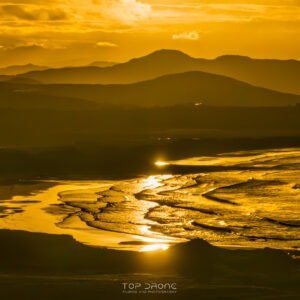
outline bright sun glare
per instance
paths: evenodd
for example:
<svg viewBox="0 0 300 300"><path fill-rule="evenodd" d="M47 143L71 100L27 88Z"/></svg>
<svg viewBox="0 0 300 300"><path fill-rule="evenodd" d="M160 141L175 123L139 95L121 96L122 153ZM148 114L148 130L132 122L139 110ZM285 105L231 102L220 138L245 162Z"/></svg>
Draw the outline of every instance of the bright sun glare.
<svg viewBox="0 0 300 300"><path fill-rule="evenodd" d="M162 161L156 161L155 164L157 166L164 166L169 165L169 163Z"/></svg>
<svg viewBox="0 0 300 300"><path fill-rule="evenodd" d="M150 244L152 245L147 245L142 248L141 251L146 252L152 251L163 250L167 250L169 247L169 245L165 244Z"/></svg>

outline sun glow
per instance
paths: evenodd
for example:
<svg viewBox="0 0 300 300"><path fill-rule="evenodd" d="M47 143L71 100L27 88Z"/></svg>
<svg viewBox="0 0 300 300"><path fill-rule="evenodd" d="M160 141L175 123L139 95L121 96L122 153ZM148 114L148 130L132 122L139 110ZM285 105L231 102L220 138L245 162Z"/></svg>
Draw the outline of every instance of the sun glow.
<svg viewBox="0 0 300 300"><path fill-rule="evenodd" d="M161 166L165 166L169 165L169 163L162 161L157 161L156 160L155 165L160 167Z"/></svg>
<svg viewBox="0 0 300 300"><path fill-rule="evenodd" d="M165 244L150 244L152 245L147 245L142 248L141 251L143 252L147 252L161 250L167 250L169 247L169 245Z"/></svg>
<svg viewBox="0 0 300 300"><path fill-rule="evenodd" d="M283 1L275 0L271 1L265 0L206 1L192 0L97 0L85 1L75 0L52 0L48 1L34 0L21 1L14 0L0 1L0 30L1 34L0 49L0 66L4 67L9 65L35 63L44 66L63 66L88 64L96 60L119 61L126 61L132 58L141 56L162 48L180 50L194 57L214 58L224 54L234 54L265 58L294 58L299 59L300 39L299 41L300 7L296 0Z"/></svg>

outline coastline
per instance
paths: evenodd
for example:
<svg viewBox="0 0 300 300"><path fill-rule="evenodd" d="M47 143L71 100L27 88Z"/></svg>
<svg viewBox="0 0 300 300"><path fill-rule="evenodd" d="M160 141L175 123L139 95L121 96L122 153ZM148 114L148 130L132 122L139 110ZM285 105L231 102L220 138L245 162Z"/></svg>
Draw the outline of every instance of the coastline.
<svg viewBox="0 0 300 300"><path fill-rule="evenodd" d="M19 195L1 201L1 211L0 227L4 229L21 230L53 234L70 234L78 241L90 245L125 250L145 251L160 248L164 249L175 243L197 238L203 238L212 244L223 248L258 249L266 247L297 252L299 246L297 233L299 228L297 206L299 195L297 187L299 149L276 149L268 151L252 151L223 154L168 162L166 168L158 168L162 175L141 176L124 180L76 180L36 181L31 194L26 183L25 193L22 197L23 186L19 184ZM169 167L180 167L182 172L165 174ZM182 171L186 167L196 167L196 173L189 174ZM10 191L18 194L16 186L12 185ZM202 168L208 168L205 173ZM277 203L276 210L273 203ZM9 185L5 189L10 190Z"/></svg>
<svg viewBox="0 0 300 300"><path fill-rule="evenodd" d="M64 300L70 297L74 300L105 298L120 299L136 299L145 297L151 299L161 298L166 299L218 299L298 300L300 293L299 283L300 279L300 259L294 259L283 251L271 249L247 249L243 248L229 249L219 248L204 241L196 239L189 242L175 245L164 251L143 252L123 251L92 247L82 244L60 231L56 235L50 234L29 232L25 231L0 229L1 248L0 285L2 299L59 300ZM124 290L123 282L128 283L155 283L159 284L168 283L176 283L177 288L176 293L161 293L156 288L145 295L143 289ZM32 198L31 194L26 192L25 197ZM183 171L184 167L179 166L179 172ZM133 246L124 243L124 248ZM300 256L296 249L294 255ZM99 240L106 237L98 236ZM49 190L56 189L52 186Z"/></svg>

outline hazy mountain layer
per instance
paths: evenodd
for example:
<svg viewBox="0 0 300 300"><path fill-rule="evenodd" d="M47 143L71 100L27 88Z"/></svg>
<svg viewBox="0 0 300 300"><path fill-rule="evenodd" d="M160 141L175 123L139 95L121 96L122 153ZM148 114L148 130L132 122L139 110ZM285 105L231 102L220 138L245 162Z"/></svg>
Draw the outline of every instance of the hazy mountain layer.
<svg viewBox="0 0 300 300"><path fill-rule="evenodd" d="M133 59L128 62L107 67L101 68L94 66L54 69L42 71L35 71L22 75L45 83L95 83L102 84L125 83L130 83L152 79L164 75L197 70L224 75L244 81L251 84L285 92L300 94L300 61L293 60L253 59L248 57L236 56L224 56L211 60L193 58L179 51L171 50L160 50L141 58Z"/></svg>
<svg viewBox="0 0 300 300"><path fill-rule="evenodd" d="M187 72L187 73L168 75L153 80L127 85L38 85L30 88L30 93L40 93L50 95L67 97L85 99L99 103L103 103L117 105L136 105L145 107L154 106L165 106L183 104L199 104L222 106L281 106L294 105L300 102L300 96L296 95L282 93L253 86L227 77L197 71Z"/></svg>
<svg viewBox="0 0 300 300"><path fill-rule="evenodd" d="M38 85L35 82L30 85L21 83L21 84L16 83L15 81L11 81L11 83L4 82L0 82L0 108L11 109L45 109L58 110L62 109L66 110L89 109L93 109L99 106L97 103L85 100L63 96L47 94L34 88ZM28 81L34 81L29 79L28 79L24 78ZM15 78L16 81L19 78Z"/></svg>
<svg viewBox="0 0 300 300"><path fill-rule="evenodd" d="M5 68L1 68L0 70L0 74L3 75L15 75L27 72L35 71L39 71L48 69L48 67L35 65L31 64L26 64L28 65L20 65L10 66Z"/></svg>

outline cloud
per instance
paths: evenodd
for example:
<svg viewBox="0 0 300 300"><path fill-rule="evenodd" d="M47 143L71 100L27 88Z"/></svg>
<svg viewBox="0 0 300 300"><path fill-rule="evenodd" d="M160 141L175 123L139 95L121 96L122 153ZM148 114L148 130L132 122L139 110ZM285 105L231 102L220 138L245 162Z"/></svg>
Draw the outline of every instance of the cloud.
<svg viewBox="0 0 300 300"><path fill-rule="evenodd" d="M103 16L107 18L112 19L126 23L131 24L149 17L152 11L152 5L135 0L93 0L93 4L99 4L101 8L101 12Z"/></svg>
<svg viewBox="0 0 300 300"><path fill-rule="evenodd" d="M4 6L0 6L0 16L5 17L12 17L16 19L18 19L30 21L36 21L38 20L45 21L67 20L67 15L63 10L56 8L57 9L37 8L27 7L23 5L2 5Z"/></svg>
<svg viewBox="0 0 300 300"><path fill-rule="evenodd" d="M111 48L118 47L118 45L110 42L100 41L101 42L97 42L96 45L98 47L109 47Z"/></svg>
<svg viewBox="0 0 300 300"><path fill-rule="evenodd" d="M42 60L40 55L32 56L31 60L41 64L47 64L50 60L56 62L75 58L80 61L99 60L99 50L104 59L111 60L122 60L141 55L159 48L177 48L195 56L202 55L209 57L217 56L226 53L238 53L244 55L262 57L299 58L300 9L299 0L200 0L66 0L0 0L0 44L5 48L0 48L1 53L18 46L35 44L57 53L64 53L59 57L44 55ZM8 64L18 59L28 61L27 54L22 57L14 55L9 62L1 57L0 64ZM194 47L201 39L205 40L205 50L202 46L201 51ZM224 43L224 37L231 42Z"/></svg>
<svg viewBox="0 0 300 300"><path fill-rule="evenodd" d="M193 32L185 32L177 34L173 34L172 37L172 39L177 39L194 40L198 40L199 38L199 34L195 31L191 31Z"/></svg>

